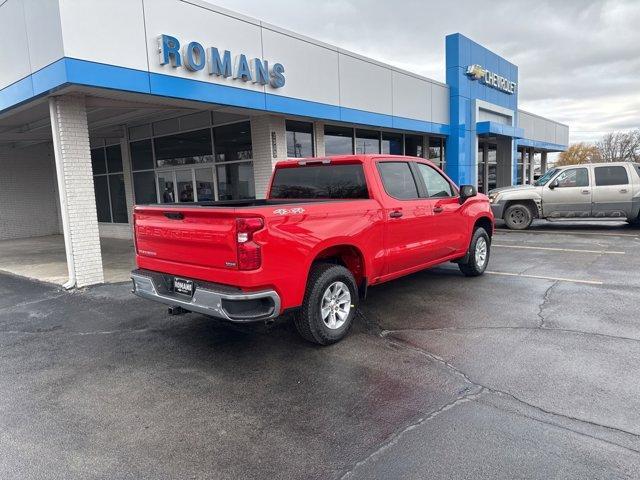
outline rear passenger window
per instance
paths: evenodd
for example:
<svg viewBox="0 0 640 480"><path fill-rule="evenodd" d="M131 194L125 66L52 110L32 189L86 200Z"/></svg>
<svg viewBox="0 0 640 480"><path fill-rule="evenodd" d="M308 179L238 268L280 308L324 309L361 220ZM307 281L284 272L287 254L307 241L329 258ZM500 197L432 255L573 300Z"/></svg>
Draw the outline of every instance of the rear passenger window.
<svg viewBox="0 0 640 480"><path fill-rule="evenodd" d="M595 178L597 187L598 186L625 185L629 183L627 172L625 167L621 166L604 166L602 167L595 167Z"/></svg>
<svg viewBox="0 0 640 480"><path fill-rule="evenodd" d="M418 198L418 191L414 177L407 162L379 162L378 167L384 186L386 192L392 197L399 199L413 199Z"/></svg>

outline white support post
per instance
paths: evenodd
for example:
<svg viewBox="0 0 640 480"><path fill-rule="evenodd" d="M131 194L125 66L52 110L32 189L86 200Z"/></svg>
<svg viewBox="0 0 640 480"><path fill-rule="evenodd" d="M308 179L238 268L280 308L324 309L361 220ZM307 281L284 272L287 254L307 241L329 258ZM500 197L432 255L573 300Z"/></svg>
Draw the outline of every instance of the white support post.
<svg viewBox="0 0 640 480"><path fill-rule="evenodd" d="M287 153L285 123L285 118L271 115L260 115L251 118L251 129L253 156L253 163L255 187L256 198L265 198L268 186L274 166L278 161L286 159Z"/></svg>
<svg viewBox="0 0 640 480"><path fill-rule="evenodd" d="M83 96L64 95L50 98L49 102L59 194L69 276L69 281L65 284L65 288L81 287L104 282L103 270L96 207L85 100Z"/></svg>

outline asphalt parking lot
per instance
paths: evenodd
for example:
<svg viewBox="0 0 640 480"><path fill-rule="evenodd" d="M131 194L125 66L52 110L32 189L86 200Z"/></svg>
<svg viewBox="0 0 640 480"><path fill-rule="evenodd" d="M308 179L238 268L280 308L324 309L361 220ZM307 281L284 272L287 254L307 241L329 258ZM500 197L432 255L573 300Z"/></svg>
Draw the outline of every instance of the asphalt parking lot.
<svg viewBox="0 0 640 480"><path fill-rule="evenodd" d="M230 328L198 315L168 317L163 307L132 296L126 284L102 286L74 293L9 275L0 275L0 479L125 478L137 479L238 478L300 479L325 478L428 478L432 479L523 478L601 479L640 478L640 231L621 223L540 223L528 232L497 231L488 273L480 278L466 279L450 264L371 289L352 334L342 343L324 349L301 341L287 322L249 328Z"/></svg>

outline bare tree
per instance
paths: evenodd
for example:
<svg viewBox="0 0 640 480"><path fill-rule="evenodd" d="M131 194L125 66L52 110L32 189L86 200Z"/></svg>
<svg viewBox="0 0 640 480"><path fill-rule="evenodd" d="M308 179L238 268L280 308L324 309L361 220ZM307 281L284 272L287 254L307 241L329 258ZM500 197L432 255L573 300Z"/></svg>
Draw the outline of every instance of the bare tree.
<svg viewBox="0 0 640 480"><path fill-rule="evenodd" d="M640 162L640 129L636 129L628 132L614 132L604 135L601 140L595 144L600 154L601 159L606 162L621 161L627 161Z"/></svg>

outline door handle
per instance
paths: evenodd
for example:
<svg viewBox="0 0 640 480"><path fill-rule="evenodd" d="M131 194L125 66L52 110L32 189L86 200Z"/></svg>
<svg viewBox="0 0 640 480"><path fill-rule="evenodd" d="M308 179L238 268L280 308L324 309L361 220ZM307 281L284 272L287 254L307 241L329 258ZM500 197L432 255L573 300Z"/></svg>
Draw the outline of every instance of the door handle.
<svg viewBox="0 0 640 480"><path fill-rule="evenodd" d="M440 213L444 211L443 207L439 206L437 206L433 208L433 212L436 213Z"/></svg>
<svg viewBox="0 0 640 480"><path fill-rule="evenodd" d="M163 212L164 216L167 218L174 220L180 220L184 219L184 214L180 212Z"/></svg>
<svg viewBox="0 0 640 480"><path fill-rule="evenodd" d="M587 189L583 190L580 192L583 194L589 194L590 192L590 190L585 190Z"/></svg>
<svg viewBox="0 0 640 480"><path fill-rule="evenodd" d="M622 189L620 189L620 193L628 193L628 189L624 188Z"/></svg>
<svg viewBox="0 0 640 480"><path fill-rule="evenodd" d="M401 211L397 210L393 211L388 215L392 218L399 218L403 216L403 214Z"/></svg>

